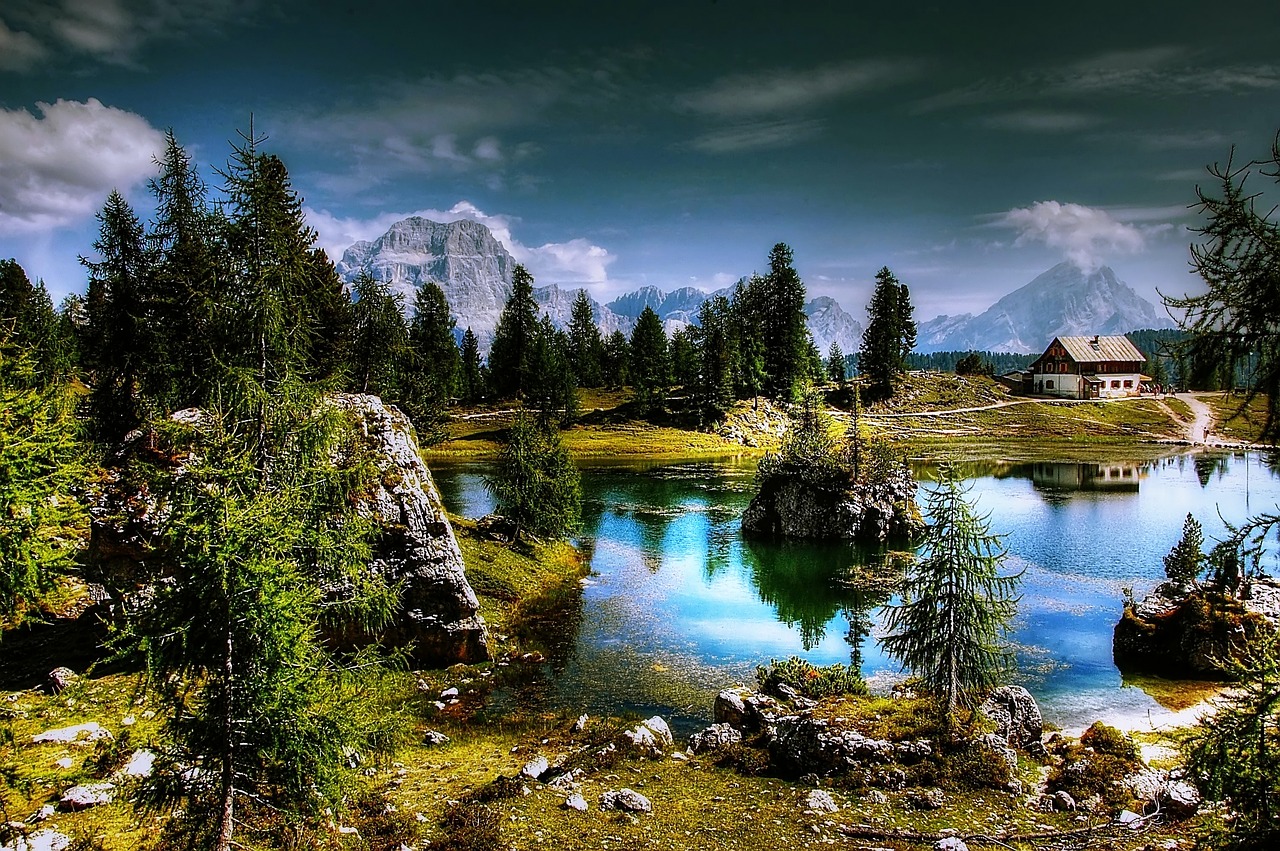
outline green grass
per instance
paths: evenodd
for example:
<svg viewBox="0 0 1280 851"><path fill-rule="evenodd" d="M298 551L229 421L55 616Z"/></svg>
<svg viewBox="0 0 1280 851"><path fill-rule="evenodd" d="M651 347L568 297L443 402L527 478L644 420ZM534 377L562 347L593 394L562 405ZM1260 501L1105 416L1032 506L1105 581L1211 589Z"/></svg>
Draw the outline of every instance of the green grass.
<svg viewBox="0 0 1280 851"><path fill-rule="evenodd" d="M1246 405L1244 397L1223 393L1203 395L1199 398L1209 406L1215 419L1211 432L1233 441L1248 443L1260 441L1265 424L1268 401L1265 397L1257 397Z"/></svg>

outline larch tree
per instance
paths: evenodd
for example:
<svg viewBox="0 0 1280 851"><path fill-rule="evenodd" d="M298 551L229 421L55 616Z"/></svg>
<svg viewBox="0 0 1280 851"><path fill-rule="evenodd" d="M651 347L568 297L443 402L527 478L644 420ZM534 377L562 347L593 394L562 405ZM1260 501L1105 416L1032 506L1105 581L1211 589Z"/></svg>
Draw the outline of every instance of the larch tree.
<svg viewBox="0 0 1280 851"><path fill-rule="evenodd" d="M926 495L926 509L930 520L916 560L910 565L901 593L902 603L887 609L885 637L881 641L884 650L914 672L925 688L939 698L949 721L954 724L960 706L971 707L982 692L999 684L1013 658L1002 642L1016 614L1018 598L1015 593L1021 575L1001 575L999 571L1005 554L999 537L990 532L987 517L977 515L967 501L960 474L951 464L942 464L936 487Z"/></svg>
<svg viewBox="0 0 1280 851"><path fill-rule="evenodd" d="M1216 193L1196 187L1200 212L1208 221L1197 231L1204 241L1191 247L1192 266L1206 284L1203 294L1162 297L1171 314L1184 316L1179 326L1189 334L1186 341L1177 346L1183 382L1232 380L1238 369L1244 374L1245 406L1257 399L1265 401L1267 414L1263 438L1280 438L1280 325L1276 320L1276 305L1280 303L1280 224L1275 206L1260 203L1261 193L1245 186L1253 171L1280 183L1280 133L1272 141L1270 157L1236 166L1233 152L1224 165L1214 163L1207 171L1219 187Z"/></svg>

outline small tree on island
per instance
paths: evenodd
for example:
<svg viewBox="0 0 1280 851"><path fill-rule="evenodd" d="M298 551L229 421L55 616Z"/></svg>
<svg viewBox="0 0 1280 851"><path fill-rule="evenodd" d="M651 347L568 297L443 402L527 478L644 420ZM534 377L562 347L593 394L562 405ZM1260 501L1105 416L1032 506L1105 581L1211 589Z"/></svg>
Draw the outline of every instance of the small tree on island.
<svg viewBox="0 0 1280 851"><path fill-rule="evenodd" d="M523 412L518 412L508 431L494 475L485 479L485 485L497 502L496 512L514 523L513 541L518 541L525 532L544 538L561 539L573 534L579 528L581 512L581 491L580 476L552 426L544 420L536 421Z"/></svg>
<svg viewBox="0 0 1280 851"><path fill-rule="evenodd" d="M1184 521L1182 537L1170 552L1163 559L1165 573L1169 580L1180 588L1185 588L1195 583L1205 566L1206 557L1202 549L1204 540L1202 526L1189 512Z"/></svg>
<svg viewBox="0 0 1280 851"><path fill-rule="evenodd" d="M926 510L931 519L920 550L920 557L909 568L901 593L903 603L887 608L887 636L880 641L886 651L915 673L927 690L939 697L949 722L954 724L958 708L972 706L976 695L999 684L1013 660L1002 641L1015 615L1018 599L1014 594L1021 575L1001 576L998 571L1006 554L999 536L990 533L987 517L976 514L966 499L966 490L954 465L940 465L938 485L926 498Z"/></svg>

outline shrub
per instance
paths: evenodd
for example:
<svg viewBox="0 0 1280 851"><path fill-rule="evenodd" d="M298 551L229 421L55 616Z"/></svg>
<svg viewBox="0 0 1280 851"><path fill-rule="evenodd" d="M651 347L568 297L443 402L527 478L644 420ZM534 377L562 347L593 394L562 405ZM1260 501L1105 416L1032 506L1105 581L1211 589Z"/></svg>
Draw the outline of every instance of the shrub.
<svg viewBox="0 0 1280 851"><path fill-rule="evenodd" d="M762 690L776 695L781 685L787 685L805 697L816 698L843 695L866 695L868 690L860 672L850 666L835 664L820 668L801 658L794 656L782 661L771 660L769 666L757 666L757 680Z"/></svg>

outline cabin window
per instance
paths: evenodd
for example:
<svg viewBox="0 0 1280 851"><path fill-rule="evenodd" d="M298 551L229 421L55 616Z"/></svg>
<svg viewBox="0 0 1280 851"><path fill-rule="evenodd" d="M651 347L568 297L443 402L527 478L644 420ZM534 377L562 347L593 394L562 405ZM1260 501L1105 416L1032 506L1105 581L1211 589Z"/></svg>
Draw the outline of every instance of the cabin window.
<svg viewBox="0 0 1280 851"><path fill-rule="evenodd" d="M1055 384L1054 380L1050 379L1045 381L1044 385L1046 390L1052 390L1055 388Z"/></svg>
<svg viewBox="0 0 1280 851"><path fill-rule="evenodd" d="M1068 366L1066 362L1059 364L1059 373L1064 374L1068 371Z"/></svg>
<svg viewBox="0 0 1280 851"><path fill-rule="evenodd" d="M1118 389L1120 386L1120 380L1112 380L1110 383L1110 387L1113 389Z"/></svg>
<svg viewBox="0 0 1280 851"><path fill-rule="evenodd" d="M1133 385L1133 380L1125 380L1123 383L1123 387L1132 389Z"/></svg>

